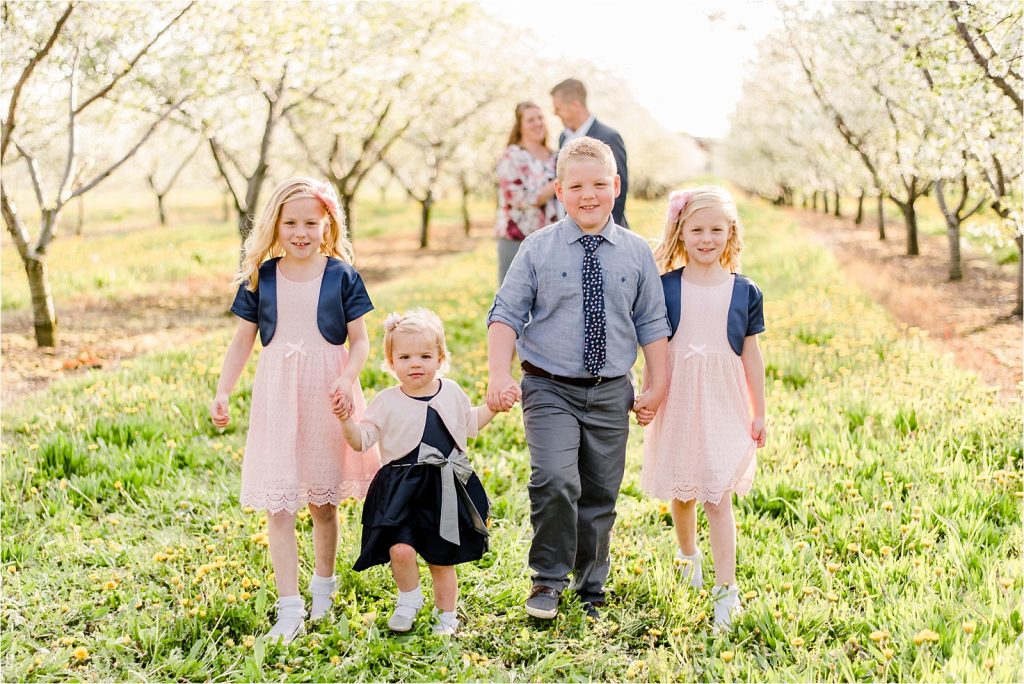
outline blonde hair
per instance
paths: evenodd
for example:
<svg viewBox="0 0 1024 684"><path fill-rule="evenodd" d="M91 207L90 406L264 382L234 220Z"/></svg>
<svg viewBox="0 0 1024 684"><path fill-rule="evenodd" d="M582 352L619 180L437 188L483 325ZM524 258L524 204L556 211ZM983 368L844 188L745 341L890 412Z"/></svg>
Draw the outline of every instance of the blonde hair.
<svg viewBox="0 0 1024 684"><path fill-rule="evenodd" d="M336 257L350 264L354 261L353 249L348 234L345 217L331 184L307 177L294 177L282 182L274 189L263 208L256 216L253 228L245 240L243 247L244 256L234 281L235 285L245 283L248 290L257 291L259 267L267 259L284 255L284 250L277 238L277 229L282 206L289 201L304 198L318 199L325 210L326 225L323 241L319 247L319 253L331 257Z"/></svg>
<svg viewBox="0 0 1024 684"><path fill-rule="evenodd" d="M686 191L676 191L670 195L668 213L663 238L653 254L660 272L664 273L688 263L688 256L683 240L683 225L697 210L716 207L721 209L729 220L730 233L720 259L721 265L727 270L734 273L740 271L740 254L744 247L742 226L734 200L725 189L718 186L704 186Z"/></svg>
<svg viewBox="0 0 1024 684"><path fill-rule="evenodd" d="M590 137L584 136L573 140L559 151L556 166L556 177L560 183L564 180L566 168L570 163L584 161L596 161L612 176L616 175L617 171L615 159L611 148L605 143Z"/></svg>
<svg viewBox="0 0 1024 684"><path fill-rule="evenodd" d="M440 363L437 375L442 375L450 368L448 350L442 320L432 311L425 308L416 308L401 314L397 313L389 313L383 324L385 330L383 342L384 352L383 369L388 372L392 372L394 336L398 334L421 334L436 345Z"/></svg>

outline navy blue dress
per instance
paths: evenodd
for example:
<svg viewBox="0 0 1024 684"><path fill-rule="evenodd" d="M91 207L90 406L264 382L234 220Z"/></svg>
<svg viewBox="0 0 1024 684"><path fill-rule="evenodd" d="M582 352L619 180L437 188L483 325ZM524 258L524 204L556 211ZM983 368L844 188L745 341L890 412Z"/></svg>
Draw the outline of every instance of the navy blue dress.
<svg viewBox="0 0 1024 684"><path fill-rule="evenodd" d="M417 463L419 446L402 458L382 466L369 486L362 514L362 537L361 552L353 567L358 572L390 561L390 547L399 543L409 544L430 565L449 566L480 559L488 548L488 537L475 529L465 503L460 497L458 501L459 544L454 544L441 537L439 531L442 483L440 467ZM432 407L428 408L421 442L437 449L444 454L450 454L456 444L439 415ZM488 520L489 500L475 472L465 484L465 489L482 520ZM422 401L429 401L432 397L410 397Z"/></svg>

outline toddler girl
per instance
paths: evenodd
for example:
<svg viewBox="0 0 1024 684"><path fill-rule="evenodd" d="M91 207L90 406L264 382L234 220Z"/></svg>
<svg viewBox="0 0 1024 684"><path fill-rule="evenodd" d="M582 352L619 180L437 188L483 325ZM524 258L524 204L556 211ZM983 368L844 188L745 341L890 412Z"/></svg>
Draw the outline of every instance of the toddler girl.
<svg viewBox="0 0 1024 684"><path fill-rule="evenodd" d="M396 632L409 632L423 603L416 554L426 559L433 580L437 618L433 628L436 633L450 635L459 628L456 613L457 585L454 565L480 559L488 547L487 519L489 502L465 455L468 437L472 437L496 415L484 406L473 408L465 392L453 381L436 377L446 368L448 356L442 323L434 313L420 308L401 315L392 313L385 319L384 352L387 367L400 384L382 391L370 402L362 421L356 422L343 406L336 409L348 445L362 451L379 442L383 465L370 485L362 517L362 551L353 568L358 571L389 562L398 588L397 606L387 625Z"/></svg>
<svg viewBox="0 0 1024 684"><path fill-rule="evenodd" d="M735 576L736 544L731 495L745 495L751 487L756 461L756 449L765 445L764 362L755 336L764 331L761 292L751 280L737 273L743 242L736 206L726 191L718 187L706 187L671 194L663 241L654 253L662 278L672 336L669 343L668 390L664 403L646 432L641 486L647 493L662 499L670 499L683 575L695 588L703 586L702 556L696 545L696 502L701 502L708 517L716 584L712 592L716 630L728 628L741 606ZM640 422L652 417L637 415Z"/></svg>
<svg viewBox="0 0 1024 684"><path fill-rule="evenodd" d="M332 414L332 399L359 413L364 407L358 377L367 357L369 344L363 316L373 308L360 276L352 266L352 248L333 188L310 178L292 178L276 187L244 244L244 260L235 279L239 286L231 311L241 319L227 352L210 413L217 428L229 424L229 397L251 353L257 331L263 344L252 391L250 423L242 469L241 505L268 510L269 547L278 594L277 622L266 636L289 642L302 632L307 610L298 590L298 556L295 526L297 509L307 505L312 516L315 569L310 583L312 620L328 614L336 586L334 573L338 534L336 507L341 498L363 496L380 463L376 452L358 453L345 447L340 427Z"/></svg>

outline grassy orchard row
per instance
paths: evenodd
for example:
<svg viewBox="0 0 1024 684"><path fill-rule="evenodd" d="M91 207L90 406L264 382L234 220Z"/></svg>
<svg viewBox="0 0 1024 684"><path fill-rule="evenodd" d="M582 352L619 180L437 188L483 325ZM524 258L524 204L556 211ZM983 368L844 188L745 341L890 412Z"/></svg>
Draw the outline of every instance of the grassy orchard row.
<svg viewBox="0 0 1024 684"><path fill-rule="evenodd" d="M153 207L146 203L121 204L125 194L120 193L100 195L87 214L82 236L69 235L70 227L66 226L49 249L48 262L51 286L58 309L71 299L86 293L92 298L116 300L135 295L151 295L167 288L168 284L194 279L209 279L233 272L238 262L239 239L233 215L223 222L216 195L201 191L185 205L170 207L171 225L159 227ZM419 224L417 205L393 199L385 203L368 201L357 205L356 249L360 240L396 234ZM9 242L0 253L2 284L0 291L0 309L7 311L29 308L30 301L27 280L17 251ZM434 211L434 225L461 222L461 213L458 201L451 200L438 203ZM486 216L492 213L493 202L478 198L471 203L472 216Z"/></svg>
<svg viewBox="0 0 1024 684"><path fill-rule="evenodd" d="M709 598L680 586L672 563L673 541L667 508L638 491L641 429L634 428L613 542L612 601L602 622L588 625L578 604L570 600L554 624L541 625L526 617L520 605L528 588L528 463L518 411L498 417L474 444L471 456L493 500L492 549L481 562L461 568L463 635L451 642L431 635L425 611L410 636L395 637L385 629L394 590L385 568L357 574L348 569L357 552L359 504L341 506L340 598L334 622L317 626L286 650L251 638L266 629L273 596L263 515L238 508L239 469L252 373L251 365L233 398L234 427L220 435L205 413L230 329L181 350L137 359L116 372L96 373L57 386L4 416L2 662L6 679L375 680L935 680L1021 680L1021 486L1020 405L1001 405L995 395L933 352L921 334L900 328L860 293L842 283L829 256L804 244L780 212L754 202L741 207L749 226L746 269L766 290L769 439L752 493L739 503L739 577L747 609L730 635L712 635ZM380 369L380 323L388 310L430 305L446 320L455 378L479 401L487 374L483 319L493 291L493 249L489 244L435 269L372 288L378 309L368 317L374 349L362 378L369 395L392 382ZM301 551L306 574L311 566L308 517L303 514ZM637 210L637 225L657 226L660 205Z"/></svg>

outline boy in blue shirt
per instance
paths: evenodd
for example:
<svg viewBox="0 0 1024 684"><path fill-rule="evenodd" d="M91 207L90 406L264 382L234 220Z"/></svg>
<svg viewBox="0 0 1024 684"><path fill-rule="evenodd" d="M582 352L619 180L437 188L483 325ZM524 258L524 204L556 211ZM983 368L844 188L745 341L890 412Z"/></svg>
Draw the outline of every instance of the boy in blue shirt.
<svg viewBox="0 0 1024 684"><path fill-rule="evenodd" d="M605 597L604 585L610 568L609 543L616 501L624 470L631 408L647 424L664 398L669 328L660 278L649 246L641 237L615 224L610 213L621 188L612 151L607 145L588 136L571 141L558 155L555 191L568 216L528 237L523 243L488 313L489 376L488 405L492 410L509 410L514 398L522 397L525 430L531 456L530 501L534 533L529 554L534 584L526 603L527 614L544 620L556 617L561 592L571 583L591 617L596 617ZM643 350L651 385L637 398L629 375L640 345ZM509 370L514 347L518 352L524 373L520 389Z"/></svg>

